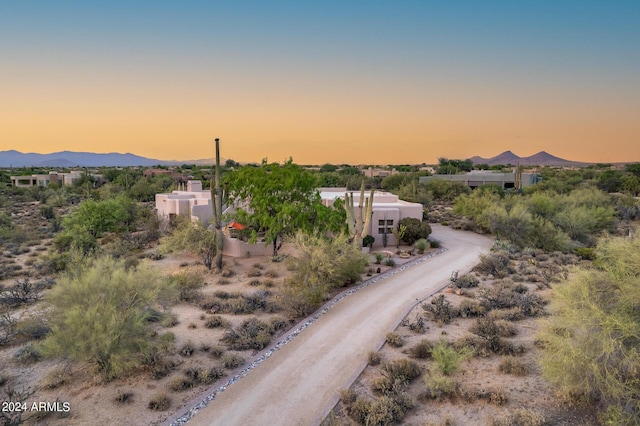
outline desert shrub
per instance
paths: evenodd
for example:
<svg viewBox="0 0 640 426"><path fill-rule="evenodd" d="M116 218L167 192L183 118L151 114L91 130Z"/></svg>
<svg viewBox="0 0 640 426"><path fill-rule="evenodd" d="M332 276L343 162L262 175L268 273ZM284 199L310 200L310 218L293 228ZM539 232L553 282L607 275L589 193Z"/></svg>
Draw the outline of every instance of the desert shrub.
<svg viewBox="0 0 640 426"><path fill-rule="evenodd" d="M396 266L396 263L394 259L392 258L388 258L384 261L384 265L387 266L392 267Z"/></svg>
<svg viewBox="0 0 640 426"><path fill-rule="evenodd" d="M266 281L265 279L263 283L264 287L270 288L274 286L275 284L273 280L271 279L267 279Z"/></svg>
<svg viewBox="0 0 640 426"><path fill-rule="evenodd" d="M166 315L161 322L162 327L170 328L175 326L179 324L178 318L175 314L169 313L171 314Z"/></svg>
<svg viewBox="0 0 640 426"><path fill-rule="evenodd" d="M474 270L484 275L492 275L497 278L501 278L507 275L510 271L508 267L509 265L509 256L504 252L493 252L487 255L480 255L480 261L474 268Z"/></svg>
<svg viewBox="0 0 640 426"><path fill-rule="evenodd" d="M164 411L168 410L171 404L171 399L163 393L155 394L151 399L148 404L148 408L155 411Z"/></svg>
<svg viewBox="0 0 640 426"><path fill-rule="evenodd" d="M246 272L247 277L253 278L262 276L262 272L260 269L256 268L253 268Z"/></svg>
<svg viewBox="0 0 640 426"><path fill-rule="evenodd" d="M440 324L445 324L450 322L454 318L459 315L458 314L457 310L452 306L450 301L447 300L445 296L441 294L439 296L432 298L429 304L423 303L421 306L424 311L431 316L432 319Z"/></svg>
<svg viewBox="0 0 640 426"><path fill-rule="evenodd" d="M441 400L454 398L459 394L460 386L458 382L446 376L438 374L428 374L424 377L426 388L424 395L427 399Z"/></svg>
<svg viewBox="0 0 640 426"><path fill-rule="evenodd" d="M459 315L463 318L479 317L485 315L486 311L485 307L480 304L479 302L465 299L461 301L460 305L458 307L458 311Z"/></svg>
<svg viewBox="0 0 640 426"><path fill-rule="evenodd" d="M196 352L196 348L193 342L189 341L188 340L180 349L180 354L185 357L190 357Z"/></svg>
<svg viewBox="0 0 640 426"><path fill-rule="evenodd" d="M130 403L133 402L133 394L132 392L124 391L119 391L114 399L114 402L120 404Z"/></svg>
<svg viewBox="0 0 640 426"><path fill-rule="evenodd" d="M475 275L469 274L464 274L456 279L455 282L455 286L459 288L472 288L477 287L480 281L479 280Z"/></svg>
<svg viewBox="0 0 640 426"><path fill-rule="evenodd" d="M486 388L480 395L481 398L486 400L490 403L496 405L503 405L507 403L509 399L509 397L505 389L501 386L491 386L493 387Z"/></svg>
<svg viewBox="0 0 640 426"><path fill-rule="evenodd" d="M159 336L158 349L165 352L172 352L174 347L175 338L175 334L171 332L165 332Z"/></svg>
<svg viewBox="0 0 640 426"><path fill-rule="evenodd" d="M414 244L414 247L417 249L419 254L423 254L426 249L430 247L429 241L424 238L420 238L422 239L418 239Z"/></svg>
<svg viewBox="0 0 640 426"><path fill-rule="evenodd" d="M252 279L254 280L250 280L249 285L252 286L257 286L261 285L261 281L257 279Z"/></svg>
<svg viewBox="0 0 640 426"><path fill-rule="evenodd" d="M48 295L48 299L53 309L51 317L51 331L42 343L45 355L89 362L107 379L118 377L135 368L139 367L144 354L155 350L153 335L146 320L148 307L159 302L175 300L176 296L175 288L156 272L143 265L135 269L125 269L123 261L107 257L93 258L74 264L74 269L61 277Z"/></svg>
<svg viewBox="0 0 640 426"><path fill-rule="evenodd" d="M224 266L220 274L224 278L230 278L234 276L235 275L235 271L229 268L225 267Z"/></svg>
<svg viewBox="0 0 640 426"><path fill-rule="evenodd" d="M402 347L404 344L404 340L402 336L399 333L395 332L388 332L386 336L386 343L393 347Z"/></svg>
<svg viewBox="0 0 640 426"><path fill-rule="evenodd" d="M215 233L209 229L200 221L191 222L188 218L184 219L180 217L177 221L176 226L169 235L161 239L161 248L162 252L185 251L198 255L207 269L211 271L218 250Z"/></svg>
<svg viewBox="0 0 640 426"><path fill-rule="evenodd" d="M33 316L22 320L18 323L15 331L16 335L29 340L40 340L46 337L51 330L50 326L47 323L45 318Z"/></svg>
<svg viewBox="0 0 640 426"><path fill-rule="evenodd" d="M442 374L446 376L453 374L458 368L461 362L462 362L471 356L472 352L465 348L456 348L450 345L445 339L441 339L431 350L431 356Z"/></svg>
<svg viewBox="0 0 640 426"><path fill-rule="evenodd" d="M402 382L407 383L420 376L420 368L418 364L406 358L402 358L384 364L382 368L386 376L393 380L399 380Z"/></svg>
<svg viewBox="0 0 640 426"><path fill-rule="evenodd" d="M384 259L384 255L381 253L375 253L375 264L381 264Z"/></svg>
<svg viewBox="0 0 640 426"><path fill-rule="evenodd" d="M367 247L371 248L375 241L375 237L372 237L374 236L367 234L363 239L363 243L362 241L363 247Z"/></svg>
<svg viewBox="0 0 640 426"><path fill-rule="evenodd" d="M226 375L223 368L219 366L214 366L201 372L199 378L200 383L205 384L210 384L222 378Z"/></svg>
<svg viewBox="0 0 640 426"><path fill-rule="evenodd" d="M491 426L542 426L547 423L543 414L533 410L523 408L519 408L492 419Z"/></svg>
<svg viewBox="0 0 640 426"><path fill-rule="evenodd" d="M558 386L563 394L592 401L597 404L604 416L621 424L630 424L640 418L640 394L637 387L628 385L639 381L640 357L640 345L637 337L640 333L640 318L638 314L638 301L640 297L640 288L637 283L640 272L640 239L615 238L602 240L596 248L595 268L579 270L568 282L555 286L552 296L552 314L539 337L545 342L541 364L544 376Z"/></svg>
<svg viewBox="0 0 640 426"><path fill-rule="evenodd" d="M520 308L514 307L515 308L503 309L498 309L490 311L487 316L492 319L495 320L517 321L521 320L525 317Z"/></svg>
<svg viewBox="0 0 640 426"><path fill-rule="evenodd" d="M182 272L172 276L171 278L179 293L179 297L181 301L189 302L193 302L199 299L201 295L198 290L200 288L205 284L201 274L192 272Z"/></svg>
<svg viewBox="0 0 640 426"><path fill-rule="evenodd" d="M392 425L402 420L406 412L413 407L413 403L411 399L405 395L402 399L400 404L397 397L384 396L379 398L369 406L369 409L364 424L371 425Z"/></svg>
<svg viewBox="0 0 640 426"><path fill-rule="evenodd" d="M231 283L231 281L229 279L225 278L220 278L217 283L219 284L217 285L227 285Z"/></svg>
<svg viewBox="0 0 640 426"><path fill-rule="evenodd" d="M425 325L423 316L419 315L416 315L416 320L412 322L408 319L404 319L401 323L402 324L399 325L408 327L411 331L418 333L423 333L427 330Z"/></svg>
<svg viewBox="0 0 640 426"><path fill-rule="evenodd" d="M15 307L36 302L40 297L40 292L42 286L31 282L29 278L25 278L21 280L17 278L14 284L6 288L0 288L0 305L5 305L11 307Z"/></svg>
<svg viewBox="0 0 640 426"><path fill-rule="evenodd" d="M470 329L471 332L483 339L484 339L490 350L494 352L499 352L503 347L503 343L500 334L500 330L495 321L490 318L478 318L475 324Z"/></svg>
<svg viewBox="0 0 640 426"><path fill-rule="evenodd" d="M155 352L147 355L144 360L144 363L148 368L150 375L153 379L158 380L163 378L167 376L177 367L177 363L171 359L164 356L160 353Z"/></svg>
<svg viewBox="0 0 640 426"><path fill-rule="evenodd" d="M223 347L219 346L212 346L209 351L210 355L214 358L220 358L224 355L225 351L225 350Z"/></svg>
<svg viewBox="0 0 640 426"><path fill-rule="evenodd" d="M228 329L223 337L222 341L226 343L230 349L239 350L247 350L249 349L260 350L264 348L270 343L272 336L276 330L269 324L255 317L243 321L239 327Z"/></svg>
<svg viewBox="0 0 640 426"><path fill-rule="evenodd" d="M404 242L408 245L412 245L417 241L421 239L427 239L432 231L429 223L425 222L415 218L407 218L399 219L398 226L404 226L405 230L404 234L401 239Z"/></svg>
<svg viewBox="0 0 640 426"><path fill-rule="evenodd" d="M40 351L32 342L28 343L17 351L14 356L15 359L24 364L29 364L37 362L41 360L42 356Z"/></svg>
<svg viewBox="0 0 640 426"><path fill-rule="evenodd" d="M518 335L518 330L516 326L512 323L508 321L504 320L496 320L495 322L496 328L497 326L498 334L502 337L512 337Z"/></svg>
<svg viewBox="0 0 640 426"><path fill-rule="evenodd" d="M529 372L529 367L521 360L512 356L506 356L501 359L499 367L499 371L504 373L513 375L518 376L526 376Z"/></svg>
<svg viewBox="0 0 640 426"><path fill-rule="evenodd" d="M184 391L190 389L194 386L194 381L186 377L176 377L169 382L167 386L171 391L175 392Z"/></svg>
<svg viewBox="0 0 640 426"><path fill-rule="evenodd" d="M229 322L222 317L218 315L214 315L206 320L205 325L205 327L210 329L217 328L224 328L229 326Z"/></svg>
<svg viewBox="0 0 640 426"><path fill-rule="evenodd" d="M288 264L293 270L292 278L285 281L282 299L287 309L296 316L303 316L315 310L324 301L324 296L329 290L342 287L359 281L367 261L367 256L363 255L361 248L351 243L346 235L339 235L331 239L305 234L299 231L291 241L298 256L287 258Z"/></svg>
<svg viewBox="0 0 640 426"><path fill-rule="evenodd" d="M276 270L272 269L268 269L264 274L266 277L271 278L276 278L280 275L279 274Z"/></svg>
<svg viewBox="0 0 640 426"><path fill-rule="evenodd" d="M363 425L367 424L367 418L373 404L370 400L361 397L357 397L355 401L351 404L347 405L346 410L349 417L359 424Z"/></svg>
<svg viewBox="0 0 640 426"><path fill-rule="evenodd" d="M431 248L440 248L441 246L441 242L438 240L433 239L429 239L429 243ZM443 222L442 225L445 226L446 226L446 222Z"/></svg>
<svg viewBox="0 0 640 426"><path fill-rule="evenodd" d="M379 365L381 361L381 355L376 351L370 351L368 354L368 365L375 366L375 365Z"/></svg>
<svg viewBox="0 0 640 426"><path fill-rule="evenodd" d="M68 366L56 366L40 381L39 386L43 389L55 389L67 383L68 378L70 374L70 370Z"/></svg>
<svg viewBox="0 0 640 426"><path fill-rule="evenodd" d="M506 309L515 307L519 308L523 316L535 316L540 315L544 310L545 302L538 294L521 293L514 291L513 286L501 285L497 285L491 288L484 288L479 290L476 296L480 301L481 304L489 310L494 309Z"/></svg>
<svg viewBox="0 0 640 426"><path fill-rule="evenodd" d="M358 396L356 392L352 389L344 389L340 391L340 401L346 406L353 404L356 400Z"/></svg>
<svg viewBox="0 0 640 426"><path fill-rule="evenodd" d="M222 358L222 362L225 368L232 369L236 368L244 364L245 363L245 359L241 356L239 354L233 353L226 353Z"/></svg>
<svg viewBox="0 0 640 426"><path fill-rule="evenodd" d="M409 355L414 358L421 359L428 359L431 357L431 353L433 345L430 341L426 339L422 339L422 340L411 348L409 352Z"/></svg>

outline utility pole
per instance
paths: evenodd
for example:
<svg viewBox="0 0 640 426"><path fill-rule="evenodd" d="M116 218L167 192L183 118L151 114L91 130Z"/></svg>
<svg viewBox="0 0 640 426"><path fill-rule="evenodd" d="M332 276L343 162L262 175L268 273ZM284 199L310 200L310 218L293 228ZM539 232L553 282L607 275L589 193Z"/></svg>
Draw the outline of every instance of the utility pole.
<svg viewBox="0 0 640 426"><path fill-rule="evenodd" d="M215 187L211 184L213 210L213 214L216 242L216 266L219 272L222 270L222 253L223 243L222 222L221 218L222 212L222 197L220 179L220 165L219 142L219 138L215 138L215 157L216 161L215 180Z"/></svg>

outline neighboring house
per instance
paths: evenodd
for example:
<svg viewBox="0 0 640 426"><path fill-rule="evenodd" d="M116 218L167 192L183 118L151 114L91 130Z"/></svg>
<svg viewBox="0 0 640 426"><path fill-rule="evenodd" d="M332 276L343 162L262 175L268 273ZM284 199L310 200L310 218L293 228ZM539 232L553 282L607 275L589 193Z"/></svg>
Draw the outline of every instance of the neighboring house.
<svg viewBox="0 0 640 426"><path fill-rule="evenodd" d="M378 168L375 169L371 167L367 167L369 168L362 170L365 177L371 178L376 177L382 177L382 178L397 174L399 173L394 167L390 170Z"/></svg>
<svg viewBox="0 0 640 426"><path fill-rule="evenodd" d="M396 246L396 239L392 232L393 229L397 229L398 222L404 218L411 217L422 221L423 213L423 204L415 203L400 200L398 196L388 192L374 191L372 217L368 233L375 238L374 246L383 246L383 235L386 229L388 240L388 246ZM346 188L321 188L319 189L324 205L331 206L337 198L345 199ZM354 196L354 209L358 209L360 197L360 191L347 191ZM369 197L371 191L365 191L365 198Z"/></svg>
<svg viewBox="0 0 640 426"><path fill-rule="evenodd" d="M169 218L173 215L184 215L194 220L199 220L204 223L208 223L213 215L211 193L209 190L203 190L201 181L197 180L188 180L186 190L176 190L171 193L156 194L156 207L159 217Z"/></svg>
<svg viewBox="0 0 640 426"><path fill-rule="evenodd" d="M426 183L432 180L437 179L456 182L460 182L473 189L484 184L492 184L497 185L505 189L516 188L516 172L508 173L503 173L490 171L474 170L465 174L424 176L419 178L420 183ZM532 185L538 182L537 174L533 173L522 173L522 188Z"/></svg>
<svg viewBox="0 0 640 426"><path fill-rule="evenodd" d="M80 179L85 172L81 171L73 171L66 173L52 172L45 174L35 174L23 176L10 176L12 186L23 188L36 187L34 186L46 187L51 184L64 185L71 185Z"/></svg>

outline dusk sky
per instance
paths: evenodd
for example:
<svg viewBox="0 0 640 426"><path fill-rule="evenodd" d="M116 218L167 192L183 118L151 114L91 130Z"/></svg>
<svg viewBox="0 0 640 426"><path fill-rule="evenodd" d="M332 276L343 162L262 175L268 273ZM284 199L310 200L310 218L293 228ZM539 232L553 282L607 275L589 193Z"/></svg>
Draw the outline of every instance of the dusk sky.
<svg viewBox="0 0 640 426"><path fill-rule="evenodd" d="M289 157L301 164L345 163L435 163L438 157L467 158L477 154L488 158L508 149L523 157L543 150L570 160L594 162L640 161L640 0L467 1L86 1L0 1L0 150L47 153L56 151L125 152L163 160L192 160L213 157L213 138L221 138L221 156L239 161L281 161Z"/></svg>

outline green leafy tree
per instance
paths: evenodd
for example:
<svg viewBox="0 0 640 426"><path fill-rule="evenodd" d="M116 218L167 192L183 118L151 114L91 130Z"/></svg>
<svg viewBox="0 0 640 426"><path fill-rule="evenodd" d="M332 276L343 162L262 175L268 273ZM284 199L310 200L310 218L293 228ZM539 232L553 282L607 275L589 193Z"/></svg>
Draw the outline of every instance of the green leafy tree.
<svg viewBox="0 0 640 426"><path fill-rule="evenodd" d="M252 228L251 241L256 241L259 233L264 235L264 241L273 244L273 255L277 255L283 237L294 234L297 230L309 231L318 230L338 232L344 228L345 218L343 213L332 211L336 209L323 205L319 193L316 189L316 180L314 175L295 164L290 159L282 165L276 163L268 164L265 160L260 167L243 167L228 174L227 181L230 201L234 201L245 207L237 209L236 220Z"/></svg>
<svg viewBox="0 0 640 426"><path fill-rule="evenodd" d="M551 301L551 316L547 321L540 336L545 348L541 361L544 375L567 395L586 398L599 404L602 409L602 419L604 424L640 424L640 316L637 311L640 298L640 238L628 239L617 238L602 240L595 250L596 259L594 268L585 268L573 275L569 281L555 287Z"/></svg>
<svg viewBox="0 0 640 426"><path fill-rule="evenodd" d="M79 227L84 229L94 238L100 237L105 232L116 232L126 230L126 225L132 221L129 201L124 198L101 201L88 200L81 203L76 210L63 220L63 227L67 229Z"/></svg>
<svg viewBox="0 0 640 426"><path fill-rule="evenodd" d="M43 343L44 353L50 356L90 363L107 380L119 377L141 366L145 358L155 351L153 332L148 326L149 308L159 303L175 300L176 294L174 287L156 272L145 266L127 269L123 260L117 260L110 257L102 257L95 259L84 259L76 256L73 268L59 279L57 284L46 297L52 307L51 331Z"/></svg>

